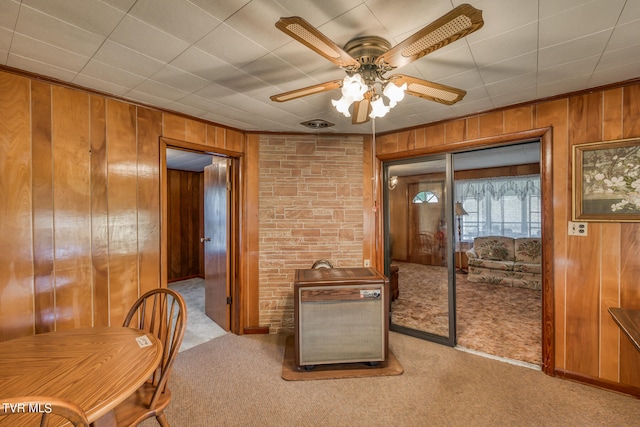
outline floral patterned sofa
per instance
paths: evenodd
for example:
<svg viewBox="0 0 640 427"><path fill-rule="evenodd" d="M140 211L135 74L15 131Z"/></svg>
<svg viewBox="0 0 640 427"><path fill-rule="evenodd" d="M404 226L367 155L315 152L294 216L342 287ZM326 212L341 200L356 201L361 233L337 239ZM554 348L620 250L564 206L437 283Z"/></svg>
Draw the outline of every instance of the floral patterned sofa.
<svg viewBox="0 0 640 427"><path fill-rule="evenodd" d="M467 279L472 282L478 282L541 290L541 271L542 247L540 238L513 238L501 236L475 237L473 248L466 252L468 259L469 270Z"/></svg>

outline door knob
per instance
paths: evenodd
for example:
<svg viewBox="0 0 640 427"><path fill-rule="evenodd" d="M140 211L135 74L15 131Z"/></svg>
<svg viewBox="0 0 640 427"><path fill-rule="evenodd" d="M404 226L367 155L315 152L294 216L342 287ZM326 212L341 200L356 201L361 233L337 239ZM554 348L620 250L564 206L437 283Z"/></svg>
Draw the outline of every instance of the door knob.
<svg viewBox="0 0 640 427"><path fill-rule="evenodd" d="M200 240L202 243L211 241L211 238L209 237L203 237L201 238L200 239Z"/></svg>

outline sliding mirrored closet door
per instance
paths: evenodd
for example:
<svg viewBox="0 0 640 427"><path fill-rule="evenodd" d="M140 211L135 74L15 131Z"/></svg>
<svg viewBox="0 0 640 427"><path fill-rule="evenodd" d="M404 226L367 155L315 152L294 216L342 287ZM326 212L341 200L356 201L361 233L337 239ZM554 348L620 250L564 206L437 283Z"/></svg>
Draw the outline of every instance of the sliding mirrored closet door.
<svg viewBox="0 0 640 427"><path fill-rule="evenodd" d="M440 155L407 160L384 163L385 251L385 273L392 281L391 329L396 331L450 345L455 345L454 276L452 254L453 207L450 198L451 192L451 155Z"/></svg>

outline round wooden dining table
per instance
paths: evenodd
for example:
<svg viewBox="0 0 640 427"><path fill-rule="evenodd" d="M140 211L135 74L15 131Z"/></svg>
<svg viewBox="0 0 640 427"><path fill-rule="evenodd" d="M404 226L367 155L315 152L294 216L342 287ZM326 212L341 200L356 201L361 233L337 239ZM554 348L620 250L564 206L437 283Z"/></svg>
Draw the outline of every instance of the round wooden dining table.
<svg viewBox="0 0 640 427"><path fill-rule="evenodd" d="M0 342L0 405L3 398L36 395L66 399L75 403L85 411L88 420L96 425L109 425L111 410L124 400L146 381L158 366L162 356L162 343L152 334L140 330L124 327L96 327L66 330L41 334ZM18 425L14 416L0 417L0 425Z"/></svg>

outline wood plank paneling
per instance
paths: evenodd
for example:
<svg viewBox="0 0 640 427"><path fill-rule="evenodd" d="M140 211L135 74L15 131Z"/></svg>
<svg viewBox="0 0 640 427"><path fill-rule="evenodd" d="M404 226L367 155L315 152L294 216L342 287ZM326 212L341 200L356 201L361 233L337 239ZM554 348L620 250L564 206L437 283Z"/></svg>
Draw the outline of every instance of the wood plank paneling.
<svg viewBox="0 0 640 427"><path fill-rule="evenodd" d="M620 306L629 309L640 309L640 286L638 286L638 277L640 277L640 260L638 256L640 252L640 224L634 223L627 223L622 225L620 244L621 261L620 282ZM622 383L629 384L640 384L640 353L633 345L627 336L623 336L620 341L620 379Z"/></svg>
<svg viewBox="0 0 640 427"><path fill-rule="evenodd" d="M30 99L30 80L18 76L0 73L0 245L3 249L0 253L0 306L0 339L5 340L31 334L34 330L33 289L32 221L31 192L31 178Z"/></svg>
<svg viewBox="0 0 640 427"><path fill-rule="evenodd" d="M238 131L229 129L226 130L225 145L225 149L239 153L243 152L244 138L244 134Z"/></svg>
<svg viewBox="0 0 640 427"><path fill-rule="evenodd" d="M204 276L204 272L201 267L202 250L203 246L199 240L201 236L201 218L203 209L202 202L202 173L174 170L167 170L168 228L168 257L169 261L168 280L172 281L197 276Z"/></svg>
<svg viewBox="0 0 640 427"><path fill-rule="evenodd" d="M184 140L190 142L206 145L207 135L206 124L202 122L193 120L185 120L185 136Z"/></svg>
<svg viewBox="0 0 640 427"><path fill-rule="evenodd" d="M186 119L182 117L167 113L163 113L163 137L171 138L184 141L186 138Z"/></svg>
<svg viewBox="0 0 640 427"><path fill-rule="evenodd" d="M602 269L600 304L600 378L615 382L619 381L620 330L608 312L608 307L619 307L620 279L620 261L621 223L607 223L601 225L602 257L601 264L608 267ZM603 97L603 140L611 140L620 139L622 135L622 87L604 92Z"/></svg>
<svg viewBox="0 0 640 427"><path fill-rule="evenodd" d="M162 115L159 111L138 107L137 112L138 181L138 198L137 202L138 212L138 237L140 294L161 286L160 269L160 196L160 178L159 167L160 163L159 140L162 130Z"/></svg>
<svg viewBox="0 0 640 427"><path fill-rule="evenodd" d="M92 269L91 260L91 210L90 161L89 94L53 85L52 90L52 114L54 219L56 300L56 330L93 326L92 294L90 286Z"/></svg>
<svg viewBox="0 0 640 427"><path fill-rule="evenodd" d="M495 112L479 116L479 137L485 137L499 135L504 133L504 115L503 111L497 111Z"/></svg>
<svg viewBox="0 0 640 427"><path fill-rule="evenodd" d="M109 297L111 324L120 324L139 295L138 263L137 196L137 176L136 109L133 105L113 100L107 100L107 139L108 143L107 160L108 221L109 233Z"/></svg>
<svg viewBox="0 0 640 427"><path fill-rule="evenodd" d="M92 211L91 232L92 268L93 306L94 326L110 326L109 305L109 238L108 215L107 170L106 112L106 100L99 96L91 96L90 106L91 110L91 207Z"/></svg>
<svg viewBox="0 0 640 427"><path fill-rule="evenodd" d="M33 248L34 265L35 321L35 332L39 333L52 331L56 325L51 320L48 314L55 312L55 291L53 221L52 152L51 107L51 85L41 82L34 81L31 86L32 108L32 153L33 225L34 229Z"/></svg>
<svg viewBox="0 0 640 427"><path fill-rule="evenodd" d="M568 370L596 377L599 373L599 337L600 259L601 243L600 238L601 226L596 223L590 223L588 236L576 237L568 237L567 257L572 260L571 268L567 269L566 279L567 283L566 302L567 306L566 319L567 334L566 339L567 354L566 365ZM569 100L568 120L571 125L569 132L569 140L571 145L600 140L602 132L602 94L598 93L575 97Z"/></svg>
<svg viewBox="0 0 640 427"><path fill-rule="evenodd" d="M533 106L526 106L522 107L509 109L504 111L504 133L513 133L528 130L533 128Z"/></svg>

